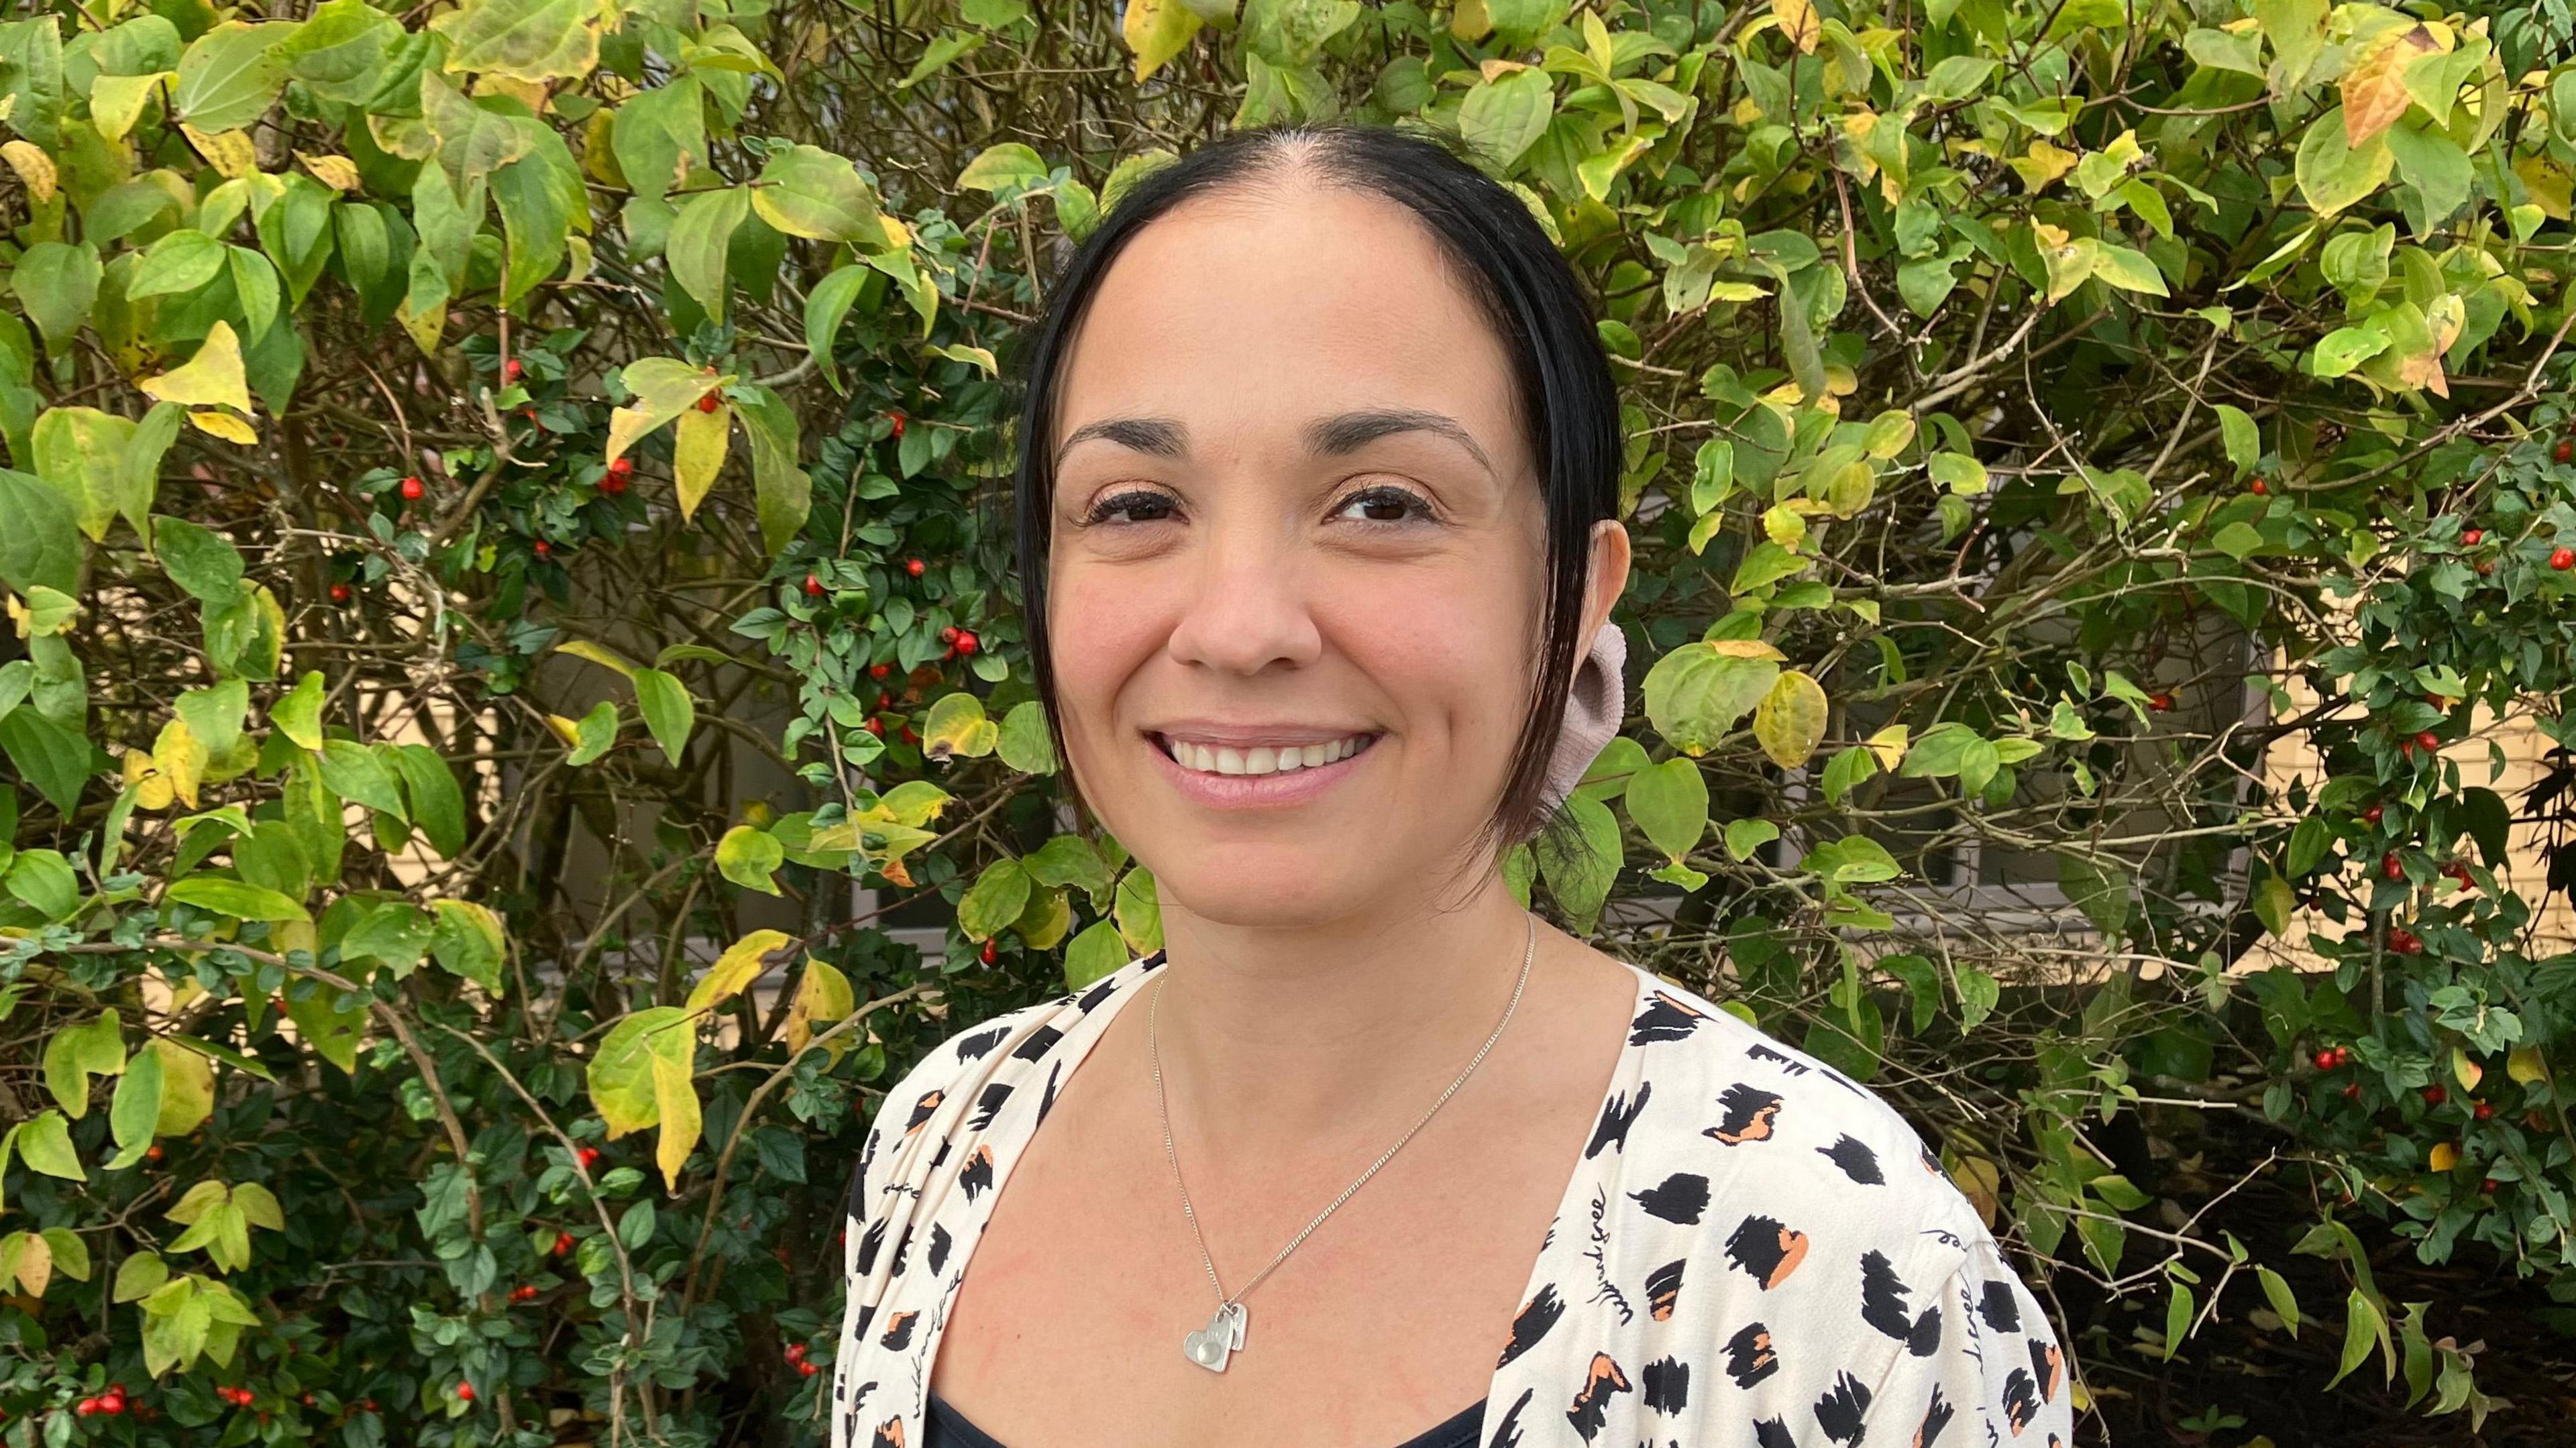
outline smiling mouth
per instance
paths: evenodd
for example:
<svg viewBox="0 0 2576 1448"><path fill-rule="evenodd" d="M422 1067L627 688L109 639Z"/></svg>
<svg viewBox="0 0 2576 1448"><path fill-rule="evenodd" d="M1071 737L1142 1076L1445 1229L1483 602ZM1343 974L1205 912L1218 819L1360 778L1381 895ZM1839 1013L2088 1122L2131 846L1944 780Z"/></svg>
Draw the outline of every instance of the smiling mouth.
<svg viewBox="0 0 2576 1448"><path fill-rule="evenodd" d="M1205 745L1157 734L1149 736L1158 748L1186 770L1217 775L1256 776L1294 772L1338 762L1363 752L1383 735L1376 733L1362 733L1316 744L1238 747Z"/></svg>

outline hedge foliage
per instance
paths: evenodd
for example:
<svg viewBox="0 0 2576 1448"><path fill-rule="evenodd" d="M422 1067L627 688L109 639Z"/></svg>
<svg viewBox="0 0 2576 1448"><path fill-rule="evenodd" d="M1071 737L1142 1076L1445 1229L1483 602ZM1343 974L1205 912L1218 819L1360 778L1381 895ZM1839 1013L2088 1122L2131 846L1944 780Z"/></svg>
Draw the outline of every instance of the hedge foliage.
<svg viewBox="0 0 2576 1448"><path fill-rule="evenodd" d="M1566 829L1504 862L1517 890L1901 1099L2038 1276L2161 1303L2163 1331L2075 1340L2077 1359L2169 1357L2214 1313L2310 1322L2433 1411L2484 1412L2468 1350L2370 1274L2379 1242L2528 1275L2575 1303L2567 1100L2553 1073L2576 1044L2576 958L2550 952L2533 881L2505 872L2515 803L2496 783L2510 726L2576 748L2576 489L2565 388L2576 68L2553 6L2272 0L1763 0L1763 4L1131 0L1121 9L1002 0L443 0L396 14L361 1L61 0L0 26L0 269L0 572L15 628L0 669L0 1117L0 1444L811 1442L837 1308L839 1198L876 1093L929 1043L989 1013L1085 983L1160 943L1153 876L1111 840L1063 832L1009 575L1010 364L1062 258L1141 173L1222 128L1332 119L1438 133L1520 192L1604 299L1601 338L1623 383L1641 711L1567 807ZM2196 1213L2264 1162L2177 1162L2219 1111L2259 1114L2318 1207L2300 1240L2244 1243ZM2275 1267L2292 1251L2336 1259L2348 1299L2298 1303ZM945 923L934 959L887 933L899 905Z"/></svg>

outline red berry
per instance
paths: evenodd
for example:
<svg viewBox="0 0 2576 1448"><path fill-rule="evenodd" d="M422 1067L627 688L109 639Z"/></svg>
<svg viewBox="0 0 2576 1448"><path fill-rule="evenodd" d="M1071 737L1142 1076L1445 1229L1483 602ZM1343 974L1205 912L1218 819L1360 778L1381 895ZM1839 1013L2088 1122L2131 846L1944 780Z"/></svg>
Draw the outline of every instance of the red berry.
<svg viewBox="0 0 2576 1448"><path fill-rule="evenodd" d="M2384 807L2375 803L2363 812L2363 819L2369 824L2376 825L2380 823L2384 816Z"/></svg>
<svg viewBox="0 0 2576 1448"><path fill-rule="evenodd" d="M881 680L886 678L890 675L892 668L891 663L878 663L870 667L869 672L870 677Z"/></svg>
<svg viewBox="0 0 2576 1448"><path fill-rule="evenodd" d="M2422 944L2419 938L2412 932L2401 927L2392 927L2388 934L2388 946L2392 952L2403 955L2414 955L2421 952Z"/></svg>
<svg viewBox="0 0 2576 1448"><path fill-rule="evenodd" d="M2437 1083L2426 1086L2422 1091L2422 1098L2428 1105L2439 1106L2447 1100L2447 1090Z"/></svg>
<svg viewBox="0 0 2576 1448"><path fill-rule="evenodd" d="M405 500L414 501L422 499L425 495L425 486L418 476L407 476L402 479L400 486L400 494Z"/></svg>
<svg viewBox="0 0 2576 1448"><path fill-rule="evenodd" d="M531 549L539 560L550 558L552 549L549 541L541 538L534 541Z"/></svg>
<svg viewBox="0 0 2576 1448"><path fill-rule="evenodd" d="M2555 549L2548 558L2549 566L2554 570L2563 572L2576 567L2576 548L2562 546Z"/></svg>
<svg viewBox="0 0 2576 1448"><path fill-rule="evenodd" d="M2496 1112L2492 1103L2487 1101L2480 1101L2475 1104L2472 1114L2475 1120L2484 1121L2492 1118Z"/></svg>
<svg viewBox="0 0 2576 1448"><path fill-rule="evenodd" d="M2482 1180L2480 1188L2481 1193L2492 1194L2499 1189L2500 1184L2498 1178L2488 1177Z"/></svg>
<svg viewBox="0 0 2576 1448"><path fill-rule="evenodd" d="M978 637L971 631L961 631L955 645L960 654L971 655L976 652L979 645Z"/></svg>
<svg viewBox="0 0 2576 1448"><path fill-rule="evenodd" d="M345 583L336 582L331 584L328 591L331 601L335 603L347 603L352 596L352 589Z"/></svg>
<svg viewBox="0 0 2576 1448"><path fill-rule="evenodd" d="M2270 491L2266 480L2258 476L2251 481L2250 490L2255 496L2268 496Z"/></svg>
<svg viewBox="0 0 2576 1448"><path fill-rule="evenodd" d="M75 1411L76 1415L84 1417L94 1415L98 1410L98 1401L94 1398L83 1398L76 1404Z"/></svg>
<svg viewBox="0 0 2576 1448"><path fill-rule="evenodd" d="M923 560L918 558L911 558L906 561L905 568L908 574L915 578L921 577L925 571L926 566Z"/></svg>
<svg viewBox="0 0 2576 1448"><path fill-rule="evenodd" d="M2353 1082L2345 1085L2342 1089L2342 1095L2347 1099L2358 1100L2362 1093L2362 1088L2358 1082Z"/></svg>
<svg viewBox="0 0 2576 1448"><path fill-rule="evenodd" d="M2396 852L2392 851L2383 855L2381 870L2384 878L2393 881L2403 878L2404 872L2402 860Z"/></svg>
<svg viewBox="0 0 2576 1448"><path fill-rule="evenodd" d="M798 1362L797 1369L801 1377L814 1377L819 1371L818 1366L810 1361Z"/></svg>
<svg viewBox="0 0 2576 1448"><path fill-rule="evenodd" d="M164 1148L157 1142L150 1145L145 1154L147 1161L157 1162L163 1159L166 1154Z"/></svg>
<svg viewBox="0 0 2576 1448"><path fill-rule="evenodd" d="M2472 547L2478 546L2483 540L2484 534L2483 529L2472 527L2463 530L2460 539L2463 546Z"/></svg>
<svg viewBox="0 0 2576 1448"><path fill-rule="evenodd" d="M2476 567L2476 572L2481 576L2491 576L2495 569L2495 563L2491 560L2481 560Z"/></svg>
<svg viewBox="0 0 2576 1448"><path fill-rule="evenodd" d="M2313 1058L2316 1066L2321 1070L2333 1070L2339 1061L2334 1048L2326 1048L2317 1052Z"/></svg>
<svg viewBox="0 0 2576 1448"><path fill-rule="evenodd" d="M2576 457L2576 442L2562 439L2553 450L2553 460L2560 463L2570 462L2571 457Z"/></svg>
<svg viewBox="0 0 2576 1448"><path fill-rule="evenodd" d="M2148 697L2147 703L2150 709L2157 712L2169 712L2175 707L2175 697L2169 692L2160 691Z"/></svg>
<svg viewBox="0 0 2576 1448"><path fill-rule="evenodd" d="M371 1414L379 1411L377 1401L371 1397L360 1400L359 1405L360 1410Z"/></svg>
<svg viewBox="0 0 2576 1448"><path fill-rule="evenodd" d="M908 723L900 730L900 736L905 743L914 743L918 741L918 736Z"/></svg>
<svg viewBox="0 0 2576 1448"><path fill-rule="evenodd" d="M454 1388L454 1394L460 1400L469 1402L473 1401L476 1395L472 1383L459 1381Z"/></svg>
<svg viewBox="0 0 2576 1448"><path fill-rule="evenodd" d="M879 719L871 717L865 721L863 727L872 734L882 737L884 731L882 723Z"/></svg>
<svg viewBox="0 0 2576 1448"><path fill-rule="evenodd" d="M903 437L907 420L905 414L899 411L889 412L889 417L891 424L891 436L898 441Z"/></svg>
<svg viewBox="0 0 2576 1448"><path fill-rule="evenodd" d="M716 411L721 404L720 395L715 392L709 392L701 397L697 404L700 411L710 413Z"/></svg>
<svg viewBox="0 0 2576 1448"><path fill-rule="evenodd" d="M949 626L942 629L940 635L942 642L946 644L955 644L959 638L960 630L954 626Z"/></svg>
<svg viewBox="0 0 2576 1448"><path fill-rule="evenodd" d="M885 710L892 705L893 697L890 691L881 690L876 699L875 707L880 710Z"/></svg>
<svg viewBox="0 0 2576 1448"><path fill-rule="evenodd" d="M601 1152L596 1148L585 1145L577 1149L577 1158L581 1166L586 1170L595 1165L601 1157Z"/></svg>
<svg viewBox="0 0 2576 1448"><path fill-rule="evenodd" d="M554 1255L562 1255L572 1250L576 1239L567 1231L559 1231L552 1248Z"/></svg>
<svg viewBox="0 0 2576 1448"><path fill-rule="evenodd" d="M511 358L506 363L504 369L505 380L516 381L522 378L525 370L521 361L516 358Z"/></svg>
<svg viewBox="0 0 2576 1448"><path fill-rule="evenodd" d="M817 574L809 572L803 584L804 591L809 596L819 597L825 592L825 588Z"/></svg>
<svg viewBox="0 0 2576 1448"><path fill-rule="evenodd" d="M2430 730L2418 732L2414 737L2414 744L2419 748L2428 752L2436 751L2441 744L2437 735Z"/></svg>
<svg viewBox="0 0 2576 1448"><path fill-rule="evenodd" d="M994 963L997 957L997 947L995 939L989 938L982 945L979 958L983 964L990 965Z"/></svg>

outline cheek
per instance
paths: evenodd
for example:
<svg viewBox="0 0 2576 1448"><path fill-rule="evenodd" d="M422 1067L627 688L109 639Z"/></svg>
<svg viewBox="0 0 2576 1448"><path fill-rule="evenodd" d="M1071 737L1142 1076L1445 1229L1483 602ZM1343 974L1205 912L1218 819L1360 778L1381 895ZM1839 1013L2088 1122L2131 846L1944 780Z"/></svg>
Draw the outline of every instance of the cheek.
<svg viewBox="0 0 2576 1448"><path fill-rule="evenodd" d="M1397 706L1399 727L1439 730L1463 739L1516 732L1527 683L1530 624L1518 595L1481 585L1472 573L1443 571L1414 578L1388 578L1342 592L1318 610L1335 645Z"/></svg>
<svg viewBox="0 0 2576 1448"><path fill-rule="evenodd" d="M1067 707L1067 731L1110 726L1117 692L1169 635L1169 626L1128 581L1094 577L1091 570L1076 568L1050 579L1049 632L1058 691Z"/></svg>

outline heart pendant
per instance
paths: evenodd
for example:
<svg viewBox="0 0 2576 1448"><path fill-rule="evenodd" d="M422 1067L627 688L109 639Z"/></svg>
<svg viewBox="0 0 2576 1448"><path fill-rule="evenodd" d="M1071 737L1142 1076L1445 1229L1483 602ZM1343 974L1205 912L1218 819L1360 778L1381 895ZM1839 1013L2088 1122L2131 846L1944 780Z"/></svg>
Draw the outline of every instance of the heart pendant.
<svg viewBox="0 0 2576 1448"><path fill-rule="evenodd" d="M1206 1328L1188 1333L1184 1341L1185 1355L1194 1363L1213 1372L1223 1372L1233 1351L1241 1349L1244 1343L1248 1310L1240 1303L1220 1304Z"/></svg>

